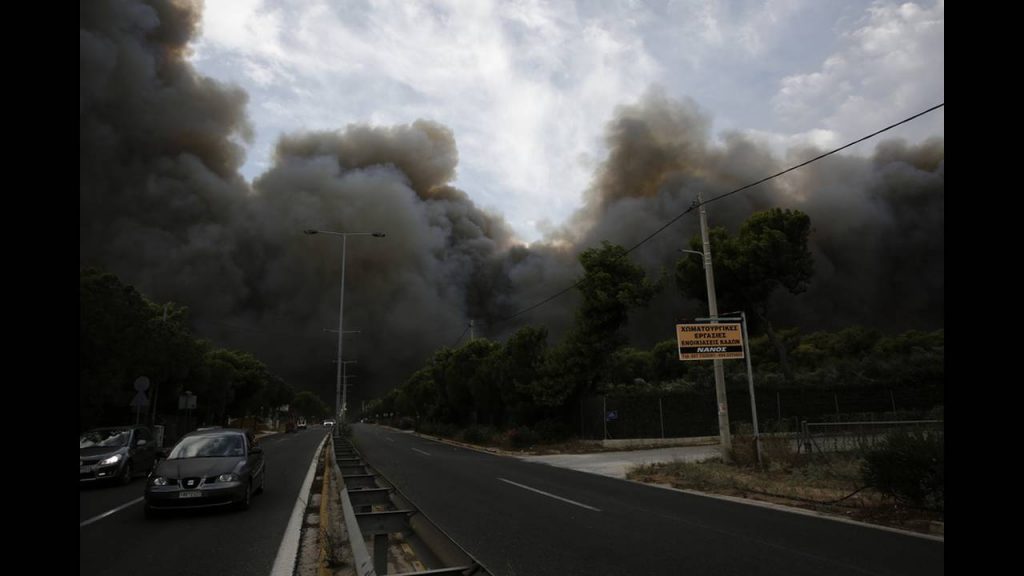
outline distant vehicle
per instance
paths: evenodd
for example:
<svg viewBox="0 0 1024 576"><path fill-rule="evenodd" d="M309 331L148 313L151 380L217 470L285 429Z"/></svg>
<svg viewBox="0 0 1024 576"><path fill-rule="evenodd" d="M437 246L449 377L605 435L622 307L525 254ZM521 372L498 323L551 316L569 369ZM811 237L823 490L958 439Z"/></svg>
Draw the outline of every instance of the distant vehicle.
<svg viewBox="0 0 1024 576"><path fill-rule="evenodd" d="M252 432L240 429L220 428L193 432L182 437L163 461L157 463L147 481L144 495L146 516L152 516L156 511L174 509L216 507L233 505L241 509L248 509L252 496L263 491L265 484L265 465L263 449L258 445Z"/></svg>
<svg viewBox="0 0 1024 576"><path fill-rule="evenodd" d="M323 426L326 427L332 427L336 424L335 420L331 419L329 419L323 421Z"/></svg>
<svg viewBox="0 0 1024 576"><path fill-rule="evenodd" d="M86 432L80 435L80 483L110 480L128 484L134 475L145 474L153 467L157 453L157 448L150 430L145 427L122 427L98 428Z"/></svg>
<svg viewBox="0 0 1024 576"><path fill-rule="evenodd" d="M308 429L307 428L307 421L303 418L299 418L296 424L296 428L302 430Z"/></svg>

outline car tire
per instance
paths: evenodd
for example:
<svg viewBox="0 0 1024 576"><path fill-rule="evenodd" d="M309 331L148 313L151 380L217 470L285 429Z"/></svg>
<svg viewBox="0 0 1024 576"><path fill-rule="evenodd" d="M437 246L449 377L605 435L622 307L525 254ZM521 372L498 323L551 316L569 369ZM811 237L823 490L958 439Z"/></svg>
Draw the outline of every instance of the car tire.
<svg viewBox="0 0 1024 576"><path fill-rule="evenodd" d="M255 494L262 494L264 491L265 484L266 470L265 465L262 472L260 475L260 482L259 486L255 492Z"/></svg>
<svg viewBox="0 0 1024 576"><path fill-rule="evenodd" d="M251 479L247 486L244 498L236 504L239 510L246 510L250 508L253 491Z"/></svg>
<svg viewBox="0 0 1024 576"><path fill-rule="evenodd" d="M121 484L126 485L131 483L133 476L132 464L129 459L125 464L122 475L119 480Z"/></svg>

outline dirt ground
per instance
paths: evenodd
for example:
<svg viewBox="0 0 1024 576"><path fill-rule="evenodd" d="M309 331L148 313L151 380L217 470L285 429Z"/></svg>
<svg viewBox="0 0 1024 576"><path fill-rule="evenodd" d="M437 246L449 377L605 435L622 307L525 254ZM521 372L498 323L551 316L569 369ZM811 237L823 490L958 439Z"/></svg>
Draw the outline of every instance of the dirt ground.
<svg viewBox="0 0 1024 576"><path fill-rule="evenodd" d="M796 461L766 467L726 465L719 461L655 464L636 468L629 473L629 479L710 493L745 498L805 509L858 521L929 534L941 533L944 514L902 504L860 484L859 463L855 458L838 458L827 461Z"/></svg>

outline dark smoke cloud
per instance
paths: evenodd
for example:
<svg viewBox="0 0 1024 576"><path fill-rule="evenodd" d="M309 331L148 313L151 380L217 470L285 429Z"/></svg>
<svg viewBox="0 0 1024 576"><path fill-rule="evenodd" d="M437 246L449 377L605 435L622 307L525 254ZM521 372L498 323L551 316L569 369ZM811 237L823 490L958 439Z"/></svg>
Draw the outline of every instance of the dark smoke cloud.
<svg viewBox="0 0 1024 576"><path fill-rule="evenodd" d="M944 326L944 151L942 139L934 138L914 147L896 139L879 143L873 157L833 156L707 206L710 226L724 226L734 234L752 212L773 207L800 209L810 216L813 228L810 247L816 262L816 274L807 292L796 297L779 292L774 299L776 321L809 329L832 329L859 323L889 330L932 329ZM621 107L607 130L608 157L587 194L587 202L560 237L582 247L595 245L604 238L631 247L687 208L703 193L705 201L825 152L812 148L790 150L785 160L774 157L768 149L739 134L725 134L721 145L712 144L707 127L711 122L694 102L670 100L655 88L636 105ZM679 297L669 276L666 291L645 311L637 312L632 332L634 342L647 344L672 337L672 319L704 316L707 308ZM651 271L671 274L680 248L688 248L689 240L700 233L696 212L661 233L633 254Z"/></svg>
<svg viewBox="0 0 1024 576"><path fill-rule="evenodd" d="M346 264L345 328L362 332L346 339L345 358L359 361L354 399L375 395L398 384L436 348L456 342L470 318L477 320L477 336L504 337L523 324L544 324L557 339L571 323L577 296L572 293L511 321L499 321L571 284L580 275L576 254L605 240L631 246L693 203L699 190L709 199L817 152L796 149L784 160L739 134L712 141L710 117L689 100L676 101L654 89L638 103L620 108L606 130L608 156L595 174L584 205L570 221L530 247L518 244L504 218L479 209L465 192L452 186L459 159L452 131L430 120L392 127L351 125L340 131L289 135L279 141L272 167L250 185L239 175L243 141L251 137L244 91L197 75L184 58L200 17L197 7L179 3L94 1L80 5L80 264L106 267L157 300L175 300L191 307L198 332L220 344L250 350L298 387L318 390L326 401L333 397L336 336L323 330L337 328L341 238L301 234L304 229L387 232L387 238L349 237ZM837 156L709 206L711 223L735 230L753 211L774 206L800 209L811 215L818 273L806 295L778 298L776 320L781 326L834 327L856 322L894 329L943 326L943 143L938 139L915 147L897 142L880 143L871 158ZM630 328L636 345L672 338L675 320L702 314L698 302L678 296L671 279L649 310L636 313ZM687 216L633 254L653 274L671 270L697 229L697 218Z"/></svg>

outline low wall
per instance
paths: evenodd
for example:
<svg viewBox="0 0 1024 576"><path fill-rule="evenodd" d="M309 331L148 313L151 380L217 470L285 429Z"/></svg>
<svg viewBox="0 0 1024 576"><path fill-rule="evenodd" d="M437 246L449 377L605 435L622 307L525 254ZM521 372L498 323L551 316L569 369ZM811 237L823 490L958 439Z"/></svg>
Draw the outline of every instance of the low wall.
<svg viewBox="0 0 1024 576"><path fill-rule="evenodd" d="M654 447L687 446L712 445L719 443L719 436L701 436L697 437L673 438L608 439L601 441L602 446L606 448L621 448Z"/></svg>

